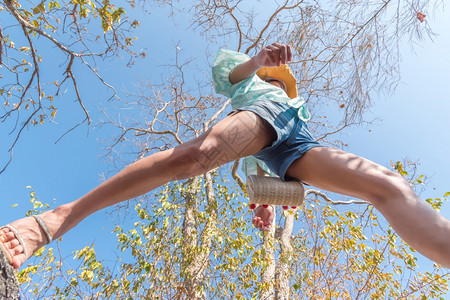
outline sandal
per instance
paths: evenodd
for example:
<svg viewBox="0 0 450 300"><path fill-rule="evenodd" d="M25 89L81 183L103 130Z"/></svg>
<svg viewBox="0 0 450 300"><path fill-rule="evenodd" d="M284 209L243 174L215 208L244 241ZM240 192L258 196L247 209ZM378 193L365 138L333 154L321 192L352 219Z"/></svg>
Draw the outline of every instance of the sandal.
<svg viewBox="0 0 450 300"><path fill-rule="evenodd" d="M27 259L29 258L28 253L28 251L24 241L21 235L13 226L10 225L6 225L1 227L0 228L1 231L3 228L7 228L12 232L13 232L20 245L23 247L23 252L24 254ZM47 244L52 242L53 238L53 237L47 225L42 218L38 215L33 215L32 217L34 218L44 232L46 236L47 240ZM13 257L10 252L6 249L4 245L0 241L0 248L11 265L13 262Z"/></svg>

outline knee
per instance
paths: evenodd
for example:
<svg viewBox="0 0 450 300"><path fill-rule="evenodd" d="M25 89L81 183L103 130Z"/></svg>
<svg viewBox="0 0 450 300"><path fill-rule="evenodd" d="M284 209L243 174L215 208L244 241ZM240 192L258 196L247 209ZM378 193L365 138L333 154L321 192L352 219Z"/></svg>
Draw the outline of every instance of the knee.
<svg viewBox="0 0 450 300"><path fill-rule="evenodd" d="M193 141L179 146L174 149L174 153L171 164L174 166L175 174L176 179L183 179L202 174L224 163L220 163L223 158L223 153L218 144L213 141L206 143L199 141Z"/></svg>
<svg viewBox="0 0 450 300"><path fill-rule="evenodd" d="M387 202L391 203L394 201L399 201L414 194L414 193L409 183L402 176L395 172L385 169L383 170L379 170L376 176L376 184L369 189L367 199L368 201L376 206L376 204L381 204Z"/></svg>

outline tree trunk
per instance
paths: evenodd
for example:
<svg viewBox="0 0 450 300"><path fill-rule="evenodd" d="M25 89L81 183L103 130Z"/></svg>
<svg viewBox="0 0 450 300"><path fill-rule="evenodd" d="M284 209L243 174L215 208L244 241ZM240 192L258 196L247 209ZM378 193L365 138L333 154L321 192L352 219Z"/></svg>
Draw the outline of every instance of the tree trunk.
<svg viewBox="0 0 450 300"><path fill-rule="evenodd" d="M13 300L20 299L19 294L19 287L17 279L15 275L12 267L4 256L3 251L0 251L0 299L4 299Z"/></svg>
<svg viewBox="0 0 450 300"><path fill-rule="evenodd" d="M261 281L265 286L262 291L260 295L260 299L263 300L269 299L273 299L274 293L275 271L275 233L276 211L274 208L274 216L271 228L264 236L264 243L263 247L264 247L265 258L267 266L263 271L261 275Z"/></svg>
<svg viewBox="0 0 450 300"><path fill-rule="evenodd" d="M205 291L202 287L205 279L205 273L209 265L209 254L211 249L211 245L217 222L217 202L215 196L210 172L205 173L206 191L206 196L208 204L207 211L209 217L204 229L200 237L200 246L198 246L198 234L194 217L197 204L196 198L196 192L195 188L198 183L198 177L194 179L191 187L193 187L186 198L186 206L185 219L183 227L183 235L185 239L185 254L184 258L185 268L185 286L187 293L187 299L206 299L206 295Z"/></svg>
<svg viewBox="0 0 450 300"><path fill-rule="evenodd" d="M289 274L290 262L292 258L292 253L293 249L291 243L292 234L294 221L294 214L288 213L286 215L284 228L281 231L280 236L276 236L280 241L281 251L279 259L277 264L275 273L276 283L276 292L275 292L277 300L286 300L290 299L289 290Z"/></svg>
<svg viewBox="0 0 450 300"><path fill-rule="evenodd" d="M183 239L183 256L184 288L187 295L187 299L204 299L198 293L198 288L197 275L195 269L196 251L197 253L198 232L197 232L195 216L197 208L197 196L198 186L200 179L199 177L194 177L189 179L187 184L188 186L185 197L185 210L183 227L182 231Z"/></svg>

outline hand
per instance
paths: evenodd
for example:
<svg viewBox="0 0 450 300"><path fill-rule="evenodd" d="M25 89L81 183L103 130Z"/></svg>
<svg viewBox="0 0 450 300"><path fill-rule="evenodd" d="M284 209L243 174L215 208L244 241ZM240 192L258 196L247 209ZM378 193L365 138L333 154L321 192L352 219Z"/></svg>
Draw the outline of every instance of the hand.
<svg viewBox="0 0 450 300"><path fill-rule="evenodd" d="M255 209L255 215L252 221L253 225L257 228L262 231L266 231L270 230L273 221L274 215L274 210L273 206L268 205L270 206L265 207L261 205Z"/></svg>
<svg viewBox="0 0 450 300"><path fill-rule="evenodd" d="M279 66L288 62L292 61L292 53L291 46L278 43L274 43L262 49L257 55L252 58L255 64L259 67L272 67Z"/></svg>

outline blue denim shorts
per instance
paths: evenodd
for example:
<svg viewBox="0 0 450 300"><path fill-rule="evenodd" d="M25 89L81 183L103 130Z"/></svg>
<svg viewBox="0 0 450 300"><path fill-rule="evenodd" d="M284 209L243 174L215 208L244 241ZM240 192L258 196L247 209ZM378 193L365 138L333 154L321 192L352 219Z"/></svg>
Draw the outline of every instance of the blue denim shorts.
<svg viewBox="0 0 450 300"><path fill-rule="evenodd" d="M268 100L259 100L247 106L240 107L238 111L250 111L258 115L270 124L276 132L277 138L271 145L263 149L254 155L257 159L263 160L268 167L284 181L292 179L286 177L286 172L289 167L294 161L302 156L309 150L315 147L322 147L324 146L314 140L309 131L305 122L298 117L298 111L287 104Z"/></svg>

